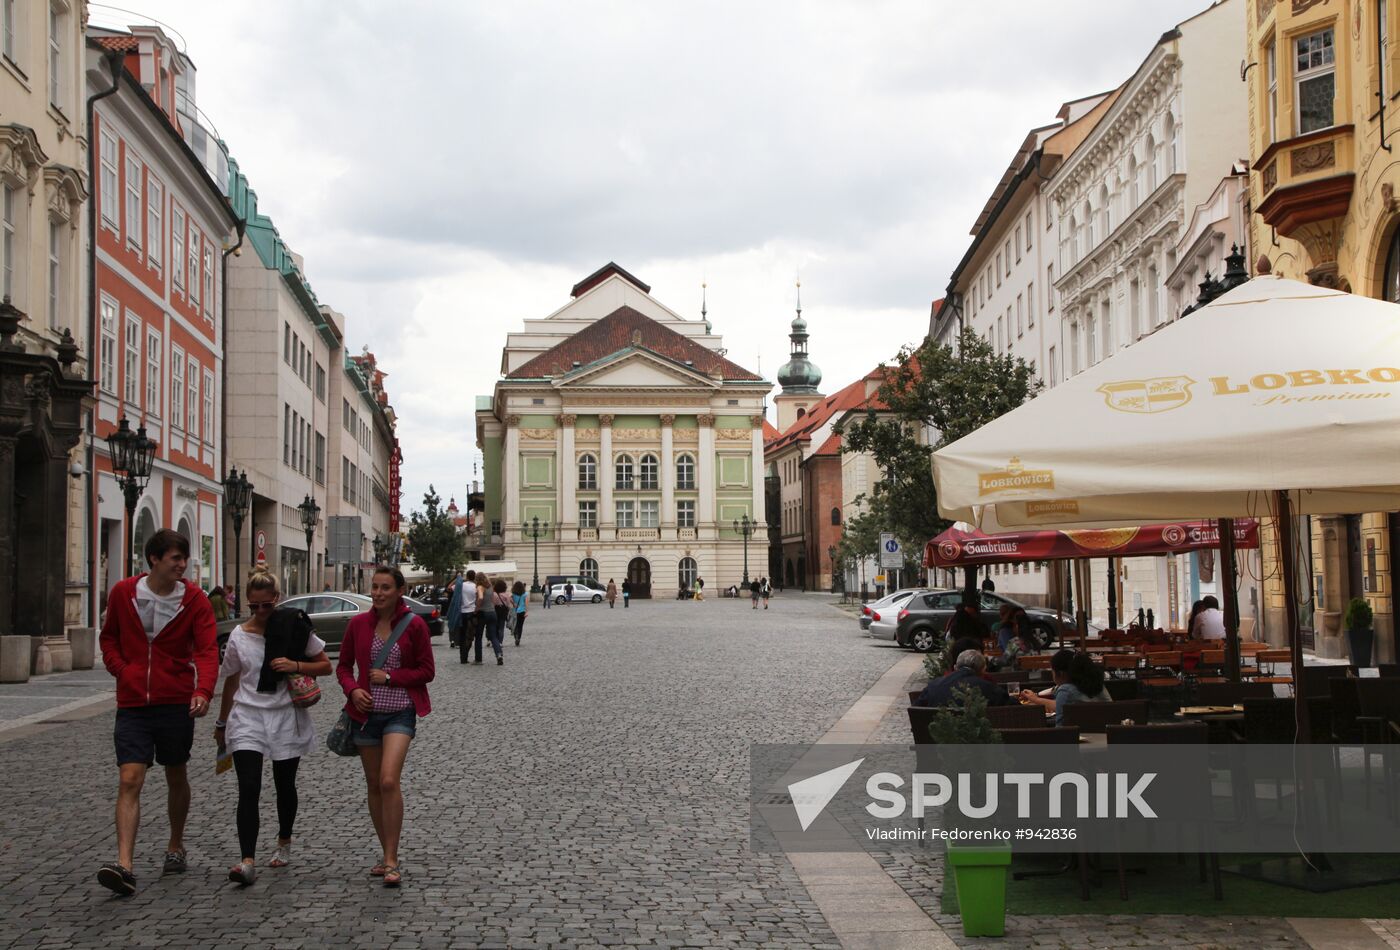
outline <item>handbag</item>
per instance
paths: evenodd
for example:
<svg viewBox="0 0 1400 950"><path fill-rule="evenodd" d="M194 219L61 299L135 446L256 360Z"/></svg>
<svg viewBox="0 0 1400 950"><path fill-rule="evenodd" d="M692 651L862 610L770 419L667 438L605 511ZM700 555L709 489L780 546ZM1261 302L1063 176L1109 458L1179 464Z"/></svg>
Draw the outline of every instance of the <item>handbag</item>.
<svg viewBox="0 0 1400 950"><path fill-rule="evenodd" d="M293 705L300 708L306 708L314 705L319 701L321 693L319 686L315 678L306 674L290 673L287 676L287 687Z"/></svg>
<svg viewBox="0 0 1400 950"><path fill-rule="evenodd" d="M346 757L358 755L359 749L354 740L354 734L358 723L349 716L348 711L343 709L335 725L327 735L326 740L327 748L337 755ZM393 646L405 631L409 623L415 615L411 611L406 613L392 631L390 637L380 649L372 665L372 669L379 669L386 661Z"/></svg>

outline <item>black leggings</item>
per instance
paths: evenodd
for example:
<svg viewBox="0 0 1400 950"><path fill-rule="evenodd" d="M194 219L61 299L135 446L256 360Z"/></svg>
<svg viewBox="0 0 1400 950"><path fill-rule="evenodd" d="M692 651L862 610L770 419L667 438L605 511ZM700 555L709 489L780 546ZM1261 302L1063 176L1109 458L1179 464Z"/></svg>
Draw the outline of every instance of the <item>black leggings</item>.
<svg viewBox="0 0 1400 950"><path fill-rule="evenodd" d="M262 768L264 756L259 752L241 749L232 755L238 782L238 800L236 814L237 827L242 858L254 858L259 829L259 801L262 784ZM280 839L290 840L298 806L298 797L295 781L300 758L272 762Z"/></svg>

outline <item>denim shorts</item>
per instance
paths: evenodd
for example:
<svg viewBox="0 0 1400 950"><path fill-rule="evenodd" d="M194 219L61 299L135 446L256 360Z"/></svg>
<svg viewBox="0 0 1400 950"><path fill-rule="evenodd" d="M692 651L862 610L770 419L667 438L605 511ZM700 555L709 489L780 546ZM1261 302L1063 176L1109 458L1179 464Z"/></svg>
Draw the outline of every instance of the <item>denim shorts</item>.
<svg viewBox="0 0 1400 950"><path fill-rule="evenodd" d="M405 709L389 712L371 712L365 723L358 725L355 730L354 741L357 746L380 746L385 734L392 733L402 734L412 738L416 735L416 714L414 708L410 707Z"/></svg>

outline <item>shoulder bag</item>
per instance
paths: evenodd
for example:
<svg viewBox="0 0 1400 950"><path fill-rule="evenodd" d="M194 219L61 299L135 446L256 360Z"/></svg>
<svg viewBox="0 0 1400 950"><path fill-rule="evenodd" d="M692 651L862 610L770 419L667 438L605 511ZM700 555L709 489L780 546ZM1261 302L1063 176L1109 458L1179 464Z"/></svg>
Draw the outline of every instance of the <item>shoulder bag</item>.
<svg viewBox="0 0 1400 950"><path fill-rule="evenodd" d="M327 735L325 744L330 751L340 756L356 756L360 750L354 741L354 730L358 723L350 718L347 711L342 710L336 724ZM379 669L386 662L392 648L405 631L415 614L409 610L400 620L393 629L389 638L379 650L371 669Z"/></svg>

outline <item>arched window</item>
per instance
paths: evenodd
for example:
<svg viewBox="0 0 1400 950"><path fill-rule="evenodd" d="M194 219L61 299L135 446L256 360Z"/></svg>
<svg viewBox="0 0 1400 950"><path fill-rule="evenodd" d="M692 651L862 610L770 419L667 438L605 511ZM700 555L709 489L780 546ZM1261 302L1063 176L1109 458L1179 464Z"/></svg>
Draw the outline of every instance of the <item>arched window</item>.
<svg viewBox="0 0 1400 950"><path fill-rule="evenodd" d="M1112 228L1111 200L1108 188L1105 184L1100 186L1099 197L1100 229L1105 240L1111 232Z"/></svg>
<svg viewBox="0 0 1400 950"><path fill-rule="evenodd" d="M1063 269L1067 270L1075 265L1079 259L1078 246L1079 241L1078 226L1076 217L1072 212L1068 219L1068 251L1067 258L1063 265Z"/></svg>
<svg viewBox="0 0 1400 950"><path fill-rule="evenodd" d="M1130 215L1140 202L1140 180L1139 167L1136 156L1129 154L1127 167L1129 195L1129 205L1125 212L1125 216Z"/></svg>
<svg viewBox="0 0 1400 950"><path fill-rule="evenodd" d="M632 457L624 454L617 457L615 464L615 488L625 490L631 490L634 486L634 461Z"/></svg>
<svg viewBox="0 0 1400 950"><path fill-rule="evenodd" d="M1171 175L1177 173L1179 158L1178 154L1179 138L1179 130L1172 114L1169 111L1165 118L1165 136L1167 141L1166 160L1166 174Z"/></svg>
<svg viewBox="0 0 1400 950"><path fill-rule="evenodd" d="M597 479L597 461L595 456L591 454L583 454L578 461L578 488L584 490L597 490L598 486Z"/></svg>
<svg viewBox="0 0 1400 950"><path fill-rule="evenodd" d="M598 562L592 558L585 558L580 562L579 569L579 576L584 579L598 580L599 572Z"/></svg>
<svg viewBox="0 0 1400 950"><path fill-rule="evenodd" d="M1150 195L1157 187L1157 146L1154 138L1150 132L1145 139L1144 156L1144 162L1146 178L1146 194Z"/></svg>
<svg viewBox="0 0 1400 950"><path fill-rule="evenodd" d="M831 509L831 525L841 525L841 510L838 506Z"/></svg>
<svg viewBox="0 0 1400 950"><path fill-rule="evenodd" d="M1397 230L1391 239L1386 259L1382 288L1383 299L1393 303L1400 303L1400 230Z"/></svg>
<svg viewBox="0 0 1400 950"><path fill-rule="evenodd" d="M639 487L644 490L654 490L658 488L659 484L658 474L659 470L659 463L657 457L651 454L644 454L640 460L640 470Z"/></svg>
<svg viewBox="0 0 1400 950"><path fill-rule="evenodd" d="M1096 238L1093 211L1090 202L1086 199L1083 206L1083 211L1085 222L1086 243L1084 249L1085 256L1091 252L1096 243Z"/></svg>
<svg viewBox="0 0 1400 950"><path fill-rule="evenodd" d="M695 464L694 457L688 454L681 454L676 461L676 488L682 490L695 490Z"/></svg>
<svg viewBox="0 0 1400 950"><path fill-rule="evenodd" d="M678 581L680 589L685 590L693 589L698 573L698 566L696 560L691 557L684 557L678 562Z"/></svg>

